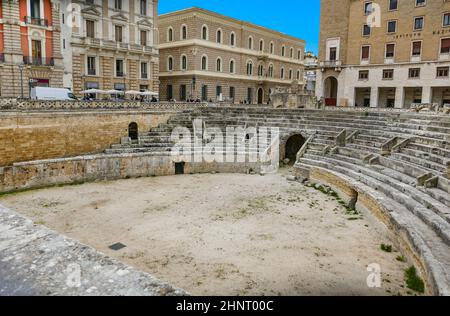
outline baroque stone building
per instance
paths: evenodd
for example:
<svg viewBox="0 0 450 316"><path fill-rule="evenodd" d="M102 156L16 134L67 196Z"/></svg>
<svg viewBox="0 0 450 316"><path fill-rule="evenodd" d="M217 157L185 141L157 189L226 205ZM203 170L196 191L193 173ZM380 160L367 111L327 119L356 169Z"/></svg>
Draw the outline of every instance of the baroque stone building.
<svg viewBox="0 0 450 316"><path fill-rule="evenodd" d="M62 87L63 81L63 67L60 44L61 40L60 13L60 1L52 0L2 0L0 4L0 97L9 97L28 96L31 86L43 86Z"/></svg>
<svg viewBox="0 0 450 316"><path fill-rule="evenodd" d="M63 38L61 44L64 57L64 87L71 89L79 95L82 90L93 88L107 90L113 89L120 90L150 90L158 92L159 88L158 75L159 68L158 51L156 47L157 37L157 27L156 22L158 0L90 0L82 1L62 0L61 5L63 9L61 13Z"/></svg>
<svg viewBox="0 0 450 316"><path fill-rule="evenodd" d="M325 98L327 105L407 108L416 103L436 103L442 105L450 102L450 82L449 78L450 56L450 1L422 0L379 0L375 1L357 0L322 0L319 57L319 69L317 73L317 83L316 96Z"/></svg>
<svg viewBox="0 0 450 316"><path fill-rule="evenodd" d="M296 83L303 86L303 58L305 45L304 41L282 33L249 23L241 21L199 8L192 8L165 14L159 16L160 86L160 100L167 100L174 99L178 101L189 99L214 100L224 100L238 103L242 102L263 104L269 101L271 91L278 87L288 87Z"/></svg>

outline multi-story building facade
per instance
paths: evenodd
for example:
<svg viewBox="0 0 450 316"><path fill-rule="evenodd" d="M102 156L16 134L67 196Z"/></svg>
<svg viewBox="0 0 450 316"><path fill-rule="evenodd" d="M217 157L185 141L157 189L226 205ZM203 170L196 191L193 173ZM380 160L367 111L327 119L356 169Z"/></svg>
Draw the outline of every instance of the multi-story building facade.
<svg viewBox="0 0 450 316"><path fill-rule="evenodd" d="M319 58L319 69L317 73L317 83L316 96L325 98L327 105L407 108L416 103L432 103L443 104L450 103L450 82L449 78L450 56L450 1L446 0L322 0Z"/></svg>
<svg viewBox="0 0 450 316"><path fill-rule="evenodd" d="M303 59L305 45L304 41L272 30L224 16L213 12L198 8L185 9L159 16L160 86L160 100L182 100L191 99L209 101L223 100L238 103L256 103L261 104L269 102L270 94L276 87L288 87L296 83L303 85L304 72Z"/></svg>
<svg viewBox="0 0 450 316"><path fill-rule="evenodd" d="M61 45L64 58L64 87L73 89L74 93L79 95L82 90L91 89L114 90L149 90L158 92L159 88L158 76L159 66L158 51L156 47L157 39L157 16L158 0L89 0L83 1L61 0L62 12L61 10L62 29L63 37L61 41Z"/></svg>
<svg viewBox="0 0 450 316"><path fill-rule="evenodd" d="M304 75L305 81L305 91L311 94L315 94L316 84L316 75L318 59L316 55L314 53L310 52L306 52L304 58L305 71Z"/></svg>
<svg viewBox="0 0 450 316"><path fill-rule="evenodd" d="M60 42L60 2L55 0L21 0L11 1L3 0L0 4L0 97L28 97L31 87L38 86L45 86L62 87L63 69Z"/></svg>

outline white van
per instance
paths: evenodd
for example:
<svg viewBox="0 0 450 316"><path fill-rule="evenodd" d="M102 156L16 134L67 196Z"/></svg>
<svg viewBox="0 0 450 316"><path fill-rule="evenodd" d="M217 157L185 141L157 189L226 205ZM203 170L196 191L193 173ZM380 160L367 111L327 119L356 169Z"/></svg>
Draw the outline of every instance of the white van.
<svg viewBox="0 0 450 316"><path fill-rule="evenodd" d="M37 87L31 89L31 99L34 100L50 100L61 101L76 101L77 99L75 96L70 90L62 88Z"/></svg>

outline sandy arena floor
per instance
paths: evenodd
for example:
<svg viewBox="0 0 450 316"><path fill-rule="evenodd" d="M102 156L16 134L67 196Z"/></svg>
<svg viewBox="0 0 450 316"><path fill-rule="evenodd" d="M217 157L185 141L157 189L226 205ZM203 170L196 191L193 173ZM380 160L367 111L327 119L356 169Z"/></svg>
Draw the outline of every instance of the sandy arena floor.
<svg viewBox="0 0 450 316"><path fill-rule="evenodd" d="M397 260L398 252L387 253L380 250L381 243L392 244L384 227L368 214L357 220L346 214L346 210L332 197L296 182L289 182L284 178L286 170L279 174L265 176L214 174L133 179L110 182L102 182L32 191L0 197L0 203L32 218L36 223L45 225L151 274L197 295L391 295L408 293L404 287L403 272L408 265ZM367 265L378 263L382 269L382 288L372 289L366 285ZM118 242L128 246L116 252L107 247Z"/></svg>

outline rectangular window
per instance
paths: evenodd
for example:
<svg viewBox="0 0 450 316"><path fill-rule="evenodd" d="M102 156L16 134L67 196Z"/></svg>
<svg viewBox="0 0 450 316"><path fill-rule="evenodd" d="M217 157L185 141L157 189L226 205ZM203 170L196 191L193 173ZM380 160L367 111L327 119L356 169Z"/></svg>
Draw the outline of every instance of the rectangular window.
<svg viewBox="0 0 450 316"><path fill-rule="evenodd" d="M382 79L385 80L392 80L394 75L394 70L392 69L386 69L384 70L383 71L383 75Z"/></svg>
<svg viewBox="0 0 450 316"><path fill-rule="evenodd" d="M122 60L116 60L116 76L119 77L123 77L124 75L124 61Z"/></svg>
<svg viewBox="0 0 450 316"><path fill-rule="evenodd" d="M449 77L449 67L438 67L437 70L437 77L440 78L445 78Z"/></svg>
<svg viewBox="0 0 450 316"><path fill-rule="evenodd" d="M395 21L388 21L388 33L395 33L397 30L397 21L393 20Z"/></svg>
<svg viewBox="0 0 450 316"><path fill-rule="evenodd" d="M385 57L388 58L393 58L395 54L395 44L387 44L386 47L386 52Z"/></svg>
<svg viewBox="0 0 450 316"><path fill-rule="evenodd" d="M444 13L443 20L443 26L445 27L450 26L450 13L446 13L445 15Z"/></svg>
<svg viewBox="0 0 450 316"><path fill-rule="evenodd" d="M329 53L330 53L329 57L330 61L336 61L337 55L337 48L335 47L331 47Z"/></svg>
<svg viewBox="0 0 450 316"><path fill-rule="evenodd" d="M146 62L142 62L141 65L141 78L143 79L147 79L148 77L148 64Z"/></svg>
<svg viewBox="0 0 450 316"><path fill-rule="evenodd" d="M122 26L116 25L115 26L115 41L118 42L122 42L123 40L122 33L123 29Z"/></svg>
<svg viewBox="0 0 450 316"><path fill-rule="evenodd" d="M448 39L442 39L441 42L441 54L449 54L450 52L450 38L446 38Z"/></svg>
<svg viewBox="0 0 450 316"><path fill-rule="evenodd" d="M416 79L420 78L420 68L410 68L409 71L409 78L412 79Z"/></svg>
<svg viewBox="0 0 450 316"><path fill-rule="evenodd" d="M140 33L140 43L142 46L146 46L147 44L147 31L143 30L141 30Z"/></svg>
<svg viewBox="0 0 450 316"><path fill-rule="evenodd" d="M91 38L95 38L95 22L91 20L86 20L86 37Z"/></svg>
<svg viewBox="0 0 450 316"><path fill-rule="evenodd" d="M115 0L115 7L113 8L120 10L122 9L122 0Z"/></svg>
<svg viewBox="0 0 450 316"><path fill-rule="evenodd" d="M92 75L95 76L96 74L96 58L92 56L88 56L87 59L87 65L88 75Z"/></svg>
<svg viewBox="0 0 450 316"><path fill-rule="evenodd" d="M369 60L370 56L370 46L364 46L362 47L361 56L361 60Z"/></svg>
<svg viewBox="0 0 450 316"><path fill-rule="evenodd" d="M140 14L143 15L147 15L147 0L140 0Z"/></svg>
<svg viewBox="0 0 450 316"><path fill-rule="evenodd" d="M422 46L422 42L421 41L417 41L412 43L412 56L416 57L421 55Z"/></svg>
<svg viewBox="0 0 450 316"><path fill-rule="evenodd" d="M397 10L398 6L398 0L390 0L389 3L389 9L390 11L395 10Z"/></svg>
<svg viewBox="0 0 450 316"><path fill-rule="evenodd" d="M371 27L369 25L365 24L363 26L363 36L370 36L371 34Z"/></svg>
<svg viewBox="0 0 450 316"><path fill-rule="evenodd" d="M417 17L415 18L414 19L414 29L415 31L422 30L424 26L424 17Z"/></svg>
<svg viewBox="0 0 450 316"><path fill-rule="evenodd" d="M40 5L40 0L30 0L30 15L32 18L39 19L41 18Z"/></svg>
<svg viewBox="0 0 450 316"><path fill-rule="evenodd" d="M425 6L426 4L426 0L416 0L416 7Z"/></svg>
<svg viewBox="0 0 450 316"><path fill-rule="evenodd" d="M361 70L363 71L359 71L359 80L368 80L369 78L369 71L367 70Z"/></svg>
<svg viewBox="0 0 450 316"><path fill-rule="evenodd" d="M372 7L373 9L372 2L366 2L364 5L364 13L365 15L369 15L373 12Z"/></svg>

